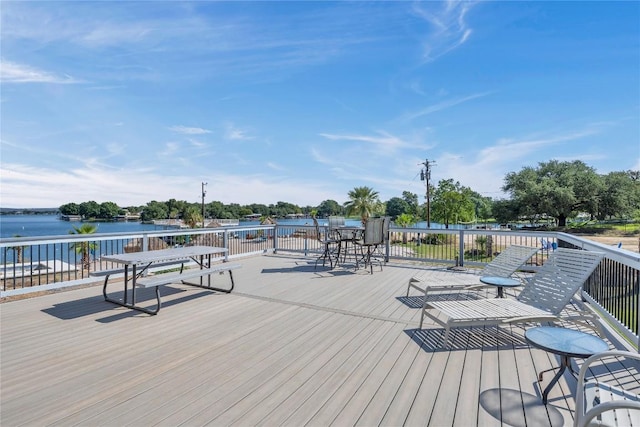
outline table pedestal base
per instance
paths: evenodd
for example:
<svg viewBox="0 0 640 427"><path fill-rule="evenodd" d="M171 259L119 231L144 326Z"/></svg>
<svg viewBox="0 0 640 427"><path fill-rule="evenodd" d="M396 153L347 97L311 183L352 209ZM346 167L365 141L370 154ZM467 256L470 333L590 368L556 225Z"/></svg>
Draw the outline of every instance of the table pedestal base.
<svg viewBox="0 0 640 427"><path fill-rule="evenodd" d="M540 372L538 376L538 383L542 382L544 373L558 369L558 371L544 390L542 394L542 400L545 405L547 404L548 396L549 392L553 387L559 380L567 368L572 373L575 378L576 374L571 366L571 362L569 356L561 355L561 364L559 367L553 368L546 370Z"/></svg>

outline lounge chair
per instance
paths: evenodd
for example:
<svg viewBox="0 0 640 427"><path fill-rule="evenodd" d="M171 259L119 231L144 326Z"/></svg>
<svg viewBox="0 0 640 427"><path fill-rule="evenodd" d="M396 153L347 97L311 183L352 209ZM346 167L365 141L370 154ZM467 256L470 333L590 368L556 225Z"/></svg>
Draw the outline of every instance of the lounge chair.
<svg viewBox="0 0 640 427"><path fill-rule="evenodd" d="M538 251L538 248L526 246L512 245L505 249L481 270L477 277L487 276L510 277L527 261ZM440 285L436 286L427 284L428 276L413 276L408 283L406 296L408 297L412 288L424 294L426 302L429 293L473 290L487 286L477 283L466 285Z"/></svg>
<svg viewBox="0 0 640 427"><path fill-rule="evenodd" d="M426 316L445 328L444 345L448 344L450 329L457 326L472 326L549 321L558 320L561 313L570 300L599 264L603 257L604 253L572 249L560 248L551 254L544 264L526 284L516 299L489 299L424 301L420 324L421 329ZM577 315L563 318L563 320L572 320L585 326L598 328L599 324L593 321L594 317L589 316L585 313L578 313ZM588 321L593 322L594 326L590 325Z"/></svg>
<svg viewBox="0 0 640 427"><path fill-rule="evenodd" d="M613 350L595 354L587 359L582 365L579 373L576 398L576 415L574 421L574 427L583 427L595 425L618 426L640 426L640 396L632 391L624 389L617 384L611 384L611 378L607 378L607 382L597 381L586 381L587 372L593 369L591 365L595 362L607 359L634 359L640 362L640 354L623 351ZM616 368L608 368L613 373L622 372L626 378L618 378L619 382L627 385L637 383L637 379L633 378L625 369L620 369L620 365Z"/></svg>

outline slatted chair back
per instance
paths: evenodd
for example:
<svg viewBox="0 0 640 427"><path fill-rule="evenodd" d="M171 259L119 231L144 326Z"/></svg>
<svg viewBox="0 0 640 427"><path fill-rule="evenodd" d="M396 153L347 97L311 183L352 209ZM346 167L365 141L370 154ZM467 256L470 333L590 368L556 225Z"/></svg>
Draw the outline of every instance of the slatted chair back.
<svg viewBox="0 0 640 427"><path fill-rule="evenodd" d="M340 216L329 216L328 221L329 231L329 235L333 237L338 237L338 234L337 230L340 226L341 227L345 226L345 218Z"/></svg>
<svg viewBox="0 0 640 427"><path fill-rule="evenodd" d="M391 220L391 216L384 216L383 219L382 234L383 232L383 242L387 242L389 238L389 229Z"/></svg>
<svg viewBox="0 0 640 427"><path fill-rule="evenodd" d="M510 277L518 268L532 257L538 250L538 248L526 246L512 245L505 249L489 263L486 265L480 273L481 276L487 276Z"/></svg>
<svg viewBox="0 0 640 427"><path fill-rule="evenodd" d="M384 240L383 231L383 218L370 218L366 220L363 239L363 245L372 246L382 244Z"/></svg>
<svg viewBox="0 0 640 427"><path fill-rule="evenodd" d="M587 251L576 249L560 248L552 253L542 266L525 286L517 298L520 302L546 311L557 316L563 310L573 296L598 266L604 256L604 253Z"/></svg>

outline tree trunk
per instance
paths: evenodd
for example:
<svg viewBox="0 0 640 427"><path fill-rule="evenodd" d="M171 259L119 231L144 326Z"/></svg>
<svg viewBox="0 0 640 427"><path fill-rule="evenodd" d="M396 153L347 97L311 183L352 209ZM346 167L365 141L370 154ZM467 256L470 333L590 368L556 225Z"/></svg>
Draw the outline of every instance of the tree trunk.
<svg viewBox="0 0 640 427"><path fill-rule="evenodd" d="M566 225L566 221L567 217L565 216L559 216L558 219L558 226L561 227L565 227Z"/></svg>

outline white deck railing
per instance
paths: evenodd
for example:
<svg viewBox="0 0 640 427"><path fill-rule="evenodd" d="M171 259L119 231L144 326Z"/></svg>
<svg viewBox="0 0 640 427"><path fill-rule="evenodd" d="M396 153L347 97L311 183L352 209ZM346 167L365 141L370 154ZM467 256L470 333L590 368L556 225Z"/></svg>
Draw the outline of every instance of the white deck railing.
<svg viewBox="0 0 640 427"><path fill-rule="evenodd" d="M94 271L117 267L102 260L100 256L131 251L150 250L179 245L200 244L227 247L227 259L274 252L293 252L306 255L319 253L322 249L313 226L299 225L266 225L262 226L237 226L201 229L151 231L134 233L109 233L0 239L0 297L3 297L96 282L89 274ZM455 230L404 228L391 227L385 251L389 260L405 260L471 267L484 265L505 247L514 244L539 247L540 251L525 266L533 272L557 246L577 247L587 250L605 252L606 258L584 287L584 298L599 309L602 315L623 335L638 345L640 317L640 254L602 244L565 233L500 230Z"/></svg>

